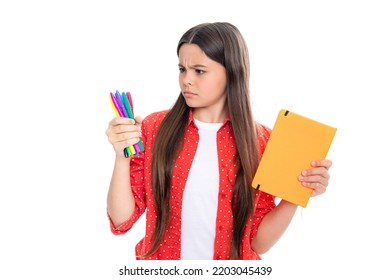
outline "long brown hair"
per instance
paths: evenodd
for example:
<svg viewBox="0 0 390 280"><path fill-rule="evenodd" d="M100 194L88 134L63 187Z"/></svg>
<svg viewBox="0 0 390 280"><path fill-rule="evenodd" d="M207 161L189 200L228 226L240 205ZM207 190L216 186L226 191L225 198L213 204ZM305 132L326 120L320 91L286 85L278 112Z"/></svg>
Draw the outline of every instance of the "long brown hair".
<svg viewBox="0 0 390 280"><path fill-rule="evenodd" d="M234 187L232 204L233 214L233 234L230 259L241 259L240 246L248 220L254 208L254 190L250 185L256 170L259 160L256 126L251 109L249 91L249 58L246 44L240 32L234 25L224 22L200 24L188 30L179 41L177 48L177 55L183 43L197 44L209 58L219 63L225 67L227 77L226 100L237 149L235 156L239 166ZM172 171L178 154L188 121L190 107L186 104L184 97L180 94L176 102L166 115L158 130L153 148L152 171L153 191L157 214L156 225L154 229L151 249L143 256L149 256L156 252L163 238L170 215L170 190Z"/></svg>

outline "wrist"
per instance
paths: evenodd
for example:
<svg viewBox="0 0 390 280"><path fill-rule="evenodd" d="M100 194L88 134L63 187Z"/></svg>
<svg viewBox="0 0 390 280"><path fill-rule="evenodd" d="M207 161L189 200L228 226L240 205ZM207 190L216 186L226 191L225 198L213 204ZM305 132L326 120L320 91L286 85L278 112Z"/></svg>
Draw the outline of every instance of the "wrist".
<svg viewBox="0 0 390 280"><path fill-rule="evenodd" d="M123 153L121 154L116 153L115 156L115 161L120 162L129 162L130 158L131 157L125 157Z"/></svg>
<svg viewBox="0 0 390 280"><path fill-rule="evenodd" d="M279 204L282 205L284 206L282 207L288 207L293 209L296 208L294 209L298 208L298 205L283 199L282 199Z"/></svg>

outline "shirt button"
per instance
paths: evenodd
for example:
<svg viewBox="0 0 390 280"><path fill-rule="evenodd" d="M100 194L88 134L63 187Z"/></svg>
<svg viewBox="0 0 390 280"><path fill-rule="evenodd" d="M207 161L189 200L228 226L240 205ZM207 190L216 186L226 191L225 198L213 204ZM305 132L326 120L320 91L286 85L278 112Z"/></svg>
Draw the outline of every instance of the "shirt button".
<svg viewBox="0 0 390 280"><path fill-rule="evenodd" d="M221 199L224 199L228 196L224 193L223 193L220 195Z"/></svg>

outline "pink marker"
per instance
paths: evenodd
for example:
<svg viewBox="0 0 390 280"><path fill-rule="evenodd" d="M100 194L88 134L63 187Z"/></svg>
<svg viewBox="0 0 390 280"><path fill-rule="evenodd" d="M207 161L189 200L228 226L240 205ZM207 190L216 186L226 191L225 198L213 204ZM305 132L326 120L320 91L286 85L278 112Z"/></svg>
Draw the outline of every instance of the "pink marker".
<svg viewBox="0 0 390 280"><path fill-rule="evenodd" d="M127 92L126 95L130 104L131 109L133 113L134 116L134 114L133 104L130 92Z"/></svg>

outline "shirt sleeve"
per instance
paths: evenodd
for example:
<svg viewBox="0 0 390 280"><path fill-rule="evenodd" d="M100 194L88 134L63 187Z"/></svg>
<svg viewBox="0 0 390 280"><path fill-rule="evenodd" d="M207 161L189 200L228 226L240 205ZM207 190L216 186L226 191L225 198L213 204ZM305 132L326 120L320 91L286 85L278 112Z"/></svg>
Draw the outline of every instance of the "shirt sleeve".
<svg viewBox="0 0 390 280"><path fill-rule="evenodd" d="M257 191L256 194L256 200L257 202L253 219L250 235L250 241L252 242L253 239L257 232L259 226L262 220L266 214L276 207L275 201L275 197L271 195L261 191Z"/></svg>
<svg viewBox="0 0 390 280"><path fill-rule="evenodd" d="M255 211L252 224L250 235L250 240L252 241L262 220L266 214L276 207L275 200L274 196L258 190L256 193L256 200ZM258 124L257 129L258 127L259 150L260 154L260 158L264 151L271 133L271 129L264 125Z"/></svg>
<svg viewBox="0 0 390 280"><path fill-rule="evenodd" d="M133 213L131 217L126 221L117 227L115 227L110 217L107 212L110 225L111 232L116 235L124 234L125 233L132 228L132 227L145 211L146 209L144 178L144 153L141 153L137 156L133 156L130 160L130 184L135 201L135 208Z"/></svg>

